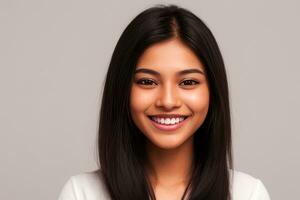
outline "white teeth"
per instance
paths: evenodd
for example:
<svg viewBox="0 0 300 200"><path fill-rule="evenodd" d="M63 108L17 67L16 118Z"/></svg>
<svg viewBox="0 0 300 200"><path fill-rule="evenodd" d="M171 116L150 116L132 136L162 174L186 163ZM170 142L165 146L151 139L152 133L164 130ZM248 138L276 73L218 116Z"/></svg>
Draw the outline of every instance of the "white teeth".
<svg viewBox="0 0 300 200"><path fill-rule="evenodd" d="M170 118L165 118L151 117L152 119L153 120L158 123L160 124L164 124L168 125L172 124L173 125L179 123L184 120L184 117Z"/></svg>
<svg viewBox="0 0 300 200"><path fill-rule="evenodd" d="M169 125L167 124L170 124L170 118L166 118L165 123L165 124Z"/></svg>
<svg viewBox="0 0 300 200"><path fill-rule="evenodd" d="M171 124L175 124L175 118L172 118L171 120Z"/></svg>

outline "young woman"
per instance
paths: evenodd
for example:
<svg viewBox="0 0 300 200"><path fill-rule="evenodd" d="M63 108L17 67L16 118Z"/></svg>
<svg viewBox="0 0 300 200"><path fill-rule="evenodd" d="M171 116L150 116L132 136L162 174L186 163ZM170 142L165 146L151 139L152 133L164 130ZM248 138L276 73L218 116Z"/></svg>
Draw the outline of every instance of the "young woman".
<svg viewBox="0 0 300 200"><path fill-rule="evenodd" d="M127 27L121 36L114 51L107 73L100 115L99 136L99 153L100 167L98 171L81 174L71 177L62 190L59 200L144 200L148 199L167 200L187 199L192 200L270 200L268 192L260 180L242 172L233 170L231 146L231 129L228 87L225 68L221 54L216 41L208 27L196 16L188 10L173 5L152 7L139 14Z"/></svg>

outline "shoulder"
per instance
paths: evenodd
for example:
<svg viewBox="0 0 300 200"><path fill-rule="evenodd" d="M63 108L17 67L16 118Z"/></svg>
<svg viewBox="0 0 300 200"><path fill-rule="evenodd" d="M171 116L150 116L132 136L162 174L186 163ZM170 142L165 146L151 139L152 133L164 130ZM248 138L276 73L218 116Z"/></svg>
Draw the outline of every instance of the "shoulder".
<svg viewBox="0 0 300 200"><path fill-rule="evenodd" d="M59 200L105 200L110 199L107 197L109 197L105 186L103 180L102 176L99 170L98 171L88 172L83 173L75 175L69 178L62 189L61 194L60 192Z"/></svg>
<svg viewBox="0 0 300 200"><path fill-rule="evenodd" d="M264 185L261 180L246 173L240 171L234 170L230 170L232 191L232 199L235 200L270 200L270 197L265 186Z"/></svg>
<svg viewBox="0 0 300 200"><path fill-rule="evenodd" d="M102 177L100 170L92 172L88 172L72 176L68 180L65 184L63 188L59 197L59 200L108 200L110 199L105 186ZM249 174L240 171L234 170L230 170L231 182L230 180L231 185L232 199L235 200L270 200L270 197L268 193L266 188L260 179L254 177Z"/></svg>

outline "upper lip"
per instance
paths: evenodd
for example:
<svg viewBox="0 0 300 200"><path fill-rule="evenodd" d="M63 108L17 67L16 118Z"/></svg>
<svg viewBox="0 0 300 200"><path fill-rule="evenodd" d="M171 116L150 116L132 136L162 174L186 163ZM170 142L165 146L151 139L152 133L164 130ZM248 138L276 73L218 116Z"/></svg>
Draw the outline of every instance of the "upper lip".
<svg viewBox="0 0 300 200"><path fill-rule="evenodd" d="M184 117L188 117L188 115L176 114L159 114L155 115L149 115L149 117L153 117L164 118L173 118Z"/></svg>

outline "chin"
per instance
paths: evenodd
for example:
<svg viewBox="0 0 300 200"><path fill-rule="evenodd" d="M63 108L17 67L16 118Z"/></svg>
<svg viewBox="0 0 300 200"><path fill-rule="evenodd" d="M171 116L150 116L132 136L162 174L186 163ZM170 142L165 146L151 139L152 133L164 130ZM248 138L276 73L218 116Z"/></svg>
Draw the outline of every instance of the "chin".
<svg viewBox="0 0 300 200"><path fill-rule="evenodd" d="M183 145L188 143L189 139L190 138L185 139L176 135L166 135L164 136L160 136L155 138L147 139L151 146L155 148L157 148L163 150L168 150L177 149L183 146Z"/></svg>

